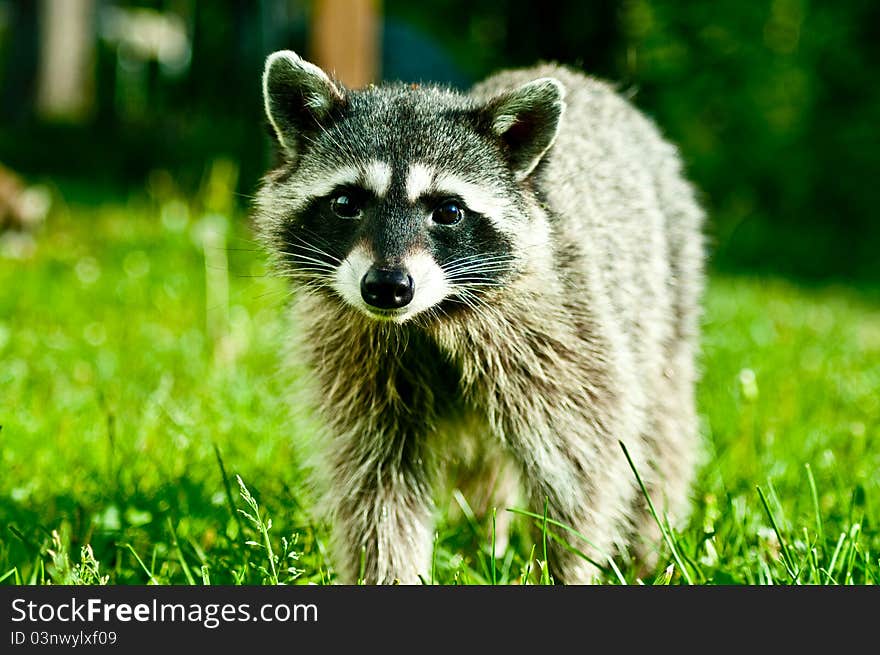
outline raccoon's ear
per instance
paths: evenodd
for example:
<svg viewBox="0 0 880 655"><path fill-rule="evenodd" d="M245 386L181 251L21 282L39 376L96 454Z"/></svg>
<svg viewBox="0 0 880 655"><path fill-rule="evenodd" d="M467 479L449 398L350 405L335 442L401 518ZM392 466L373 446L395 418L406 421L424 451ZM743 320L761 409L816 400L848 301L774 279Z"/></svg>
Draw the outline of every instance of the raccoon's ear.
<svg viewBox="0 0 880 655"><path fill-rule="evenodd" d="M292 159L296 156L303 134L316 129L336 105L344 102L344 87L332 81L321 68L304 60L292 51L284 50L271 54L266 61L263 76L263 96L266 115L281 146Z"/></svg>
<svg viewBox="0 0 880 655"><path fill-rule="evenodd" d="M516 178L521 181L531 173L555 140L565 106L564 100L565 88L557 79L547 77L535 80L490 99L483 111L488 113L489 125L494 136L500 140Z"/></svg>

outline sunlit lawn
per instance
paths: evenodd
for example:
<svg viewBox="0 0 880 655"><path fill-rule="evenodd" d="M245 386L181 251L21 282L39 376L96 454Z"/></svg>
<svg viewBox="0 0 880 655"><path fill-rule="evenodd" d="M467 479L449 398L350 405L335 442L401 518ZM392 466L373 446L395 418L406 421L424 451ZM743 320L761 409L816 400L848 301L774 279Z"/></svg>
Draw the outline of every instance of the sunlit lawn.
<svg viewBox="0 0 880 655"><path fill-rule="evenodd" d="M285 316L286 287L265 274L265 259L252 242L245 215L225 217L167 198L104 206L59 208L32 244L4 240L0 265L0 574L5 582L96 582L106 575L110 583L240 583L331 581L334 573L326 554L326 529L311 513L299 436L314 428L307 411L290 403L288 390L298 371L280 367L285 334L297 329ZM670 534L679 558L664 545L660 566L643 582L754 583L878 582L880 573L880 297L842 287L806 289L787 282L714 277L707 292L700 409L709 456L695 491L695 514L687 530ZM443 518L438 529L434 582L485 583L492 580L490 525ZM497 582L541 581L541 546L534 549L522 517L505 557L493 563ZM239 475L256 498L262 518L271 517L270 541L281 565L273 576L265 551L246 542L260 539L253 524L235 509L249 509L234 476ZM620 565L626 582L637 582L636 568L623 560ZM443 517L463 515L443 506ZM284 557L283 536L293 557ZM621 581L609 570L607 582Z"/></svg>

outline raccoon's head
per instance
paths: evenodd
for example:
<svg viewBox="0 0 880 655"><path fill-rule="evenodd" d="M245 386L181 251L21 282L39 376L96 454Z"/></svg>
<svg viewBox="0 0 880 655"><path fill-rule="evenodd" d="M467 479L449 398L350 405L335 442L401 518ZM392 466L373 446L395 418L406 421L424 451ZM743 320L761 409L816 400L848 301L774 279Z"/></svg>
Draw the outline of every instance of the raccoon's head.
<svg viewBox="0 0 880 655"><path fill-rule="evenodd" d="M303 286L336 299L375 319L403 322L411 318L472 308L517 273L524 247L523 236L529 229L528 179L554 141L564 106L562 85L554 79L542 78L483 101L438 87L397 84L351 91L291 51L280 51L268 57L262 81L265 109L284 162L266 178L258 196L257 221L283 272Z"/></svg>

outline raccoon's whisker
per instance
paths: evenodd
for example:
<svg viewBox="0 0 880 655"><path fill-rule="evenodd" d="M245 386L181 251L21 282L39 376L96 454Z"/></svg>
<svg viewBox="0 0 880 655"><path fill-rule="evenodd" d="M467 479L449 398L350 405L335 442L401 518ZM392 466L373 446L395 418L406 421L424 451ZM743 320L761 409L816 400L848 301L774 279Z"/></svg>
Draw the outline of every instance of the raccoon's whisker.
<svg viewBox="0 0 880 655"><path fill-rule="evenodd" d="M499 287L503 285L503 282L482 276L474 276L470 277L448 279L447 282L452 288L461 287L468 287L473 285L484 286L494 286Z"/></svg>
<svg viewBox="0 0 880 655"><path fill-rule="evenodd" d="M473 282L493 283L500 284L500 282L489 275L481 271L471 273L470 272L460 275L447 277L447 279L451 284Z"/></svg>
<svg viewBox="0 0 880 655"><path fill-rule="evenodd" d="M437 314L436 308L432 307L416 315L412 320L414 324L420 327L425 329L429 327L430 320L434 318Z"/></svg>
<svg viewBox="0 0 880 655"><path fill-rule="evenodd" d="M327 288L328 289L332 289L331 285L321 281L314 278L303 278L295 280L300 286L300 288L303 288L315 290Z"/></svg>
<svg viewBox="0 0 880 655"><path fill-rule="evenodd" d="M467 281L463 282L458 282L452 286L460 288L472 289L489 287L496 288L501 288L499 287L504 286L499 283L479 281Z"/></svg>
<svg viewBox="0 0 880 655"><path fill-rule="evenodd" d="M458 273L463 271L490 270L502 270L508 268L511 262L499 261L494 262L476 263L471 263L467 265L458 266L453 269L444 269L447 274L452 273Z"/></svg>
<svg viewBox="0 0 880 655"><path fill-rule="evenodd" d="M311 261L293 259L288 262L287 268L291 270L308 270L325 273L332 273L335 271L335 267Z"/></svg>
<svg viewBox="0 0 880 655"><path fill-rule="evenodd" d="M328 278L332 277L332 271L313 267L313 266L304 265L302 266L291 266L282 270L282 272L291 275L307 276L317 278Z"/></svg>
<svg viewBox="0 0 880 655"><path fill-rule="evenodd" d="M312 255L321 255L322 257L321 261L339 263L339 260L319 248L310 247L306 247L296 243L289 243L290 248L286 250L279 250L280 254L289 255L302 254L304 257L306 252Z"/></svg>
<svg viewBox="0 0 880 655"><path fill-rule="evenodd" d="M330 262L310 254L306 254L299 252L283 252L286 256L303 261L309 261L315 263L319 263L332 269L342 263L338 261L334 262ZM311 252L310 250L305 252Z"/></svg>
<svg viewBox="0 0 880 655"><path fill-rule="evenodd" d="M478 255L454 259L441 265L442 269L448 272L452 271L472 265L509 263L515 261L515 258L509 255L484 256Z"/></svg>
<svg viewBox="0 0 880 655"><path fill-rule="evenodd" d="M332 264L314 257L309 256L294 252L284 251L280 251L280 254L285 255L297 262L310 263L327 268L327 270L334 270L334 265Z"/></svg>
<svg viewBox="0 0 880 655"><path fill-rule="evenodd" d="M340 264L342 259L326 251L307 241L298 235L292 234L289 236L291 236L299 241L299 244L290 244L296 248L300 248L308 250L326 257Z"/></svg>
<svg viewBox="0 0 880 655"><path fill-rule="evenodd" d="M479 304L488 310L494 310L493 306L490 304L474 289L469 288L467 284L454 288L454 290L459 297L466 297L472 301Z"/></svg>
<svg viewBox="0 0 880 655"><path fill-rule="evenodd" d="M510 269L503 267L487 267L483 268L466 269L449 274L446 274L446 279L451 282L468 279L478 279L484 281L488 281L494 279L502 274L509 272Z"/></svg>
<svg viewBox="0 0 880 655"><path fill-rule="evenodd" d="M305 290L314 292L322 289L327 288L327 285L313 284L305 282L295 288L298 290Z"/></svg>
<svg viewBox="0 0 880 655"><path fill-rule="evenodd" d="M508 271L507 267L490 266L492 267L470 268L457 271L452 274L448 274L447 278L451 280L460 279L464 277L476 277L487 274Z"/></svg>
<svg viewBox="0 0 880 655"><path fill-rule="evenodd" d="M488 309L492 306L479 294L474 289L470 289L466 287L458 287L456 290L461 297L466 297L472 301L481 305Z"/></svg>
<svg viewBox="0 0 880 655"><path fill-rule="evenodd" d="M445 271L446 277L450 280L468 276L478 276L486 274L504 273L511 270L509 266L495 265L463 268L451 272Z"/></svg>
<svg viewBox="0 0 880 655"><path fill-rule="evenodd" d="M448 275L453 274L459 270L466 269L468 265L467 264L454 267L446 267L442 266L440 267L443 272Z"/></svg>
<svg viewBox="0 0 880 655"><path fill-rule="evenodd" d="M479 313L479 309L468 297L464 295L456 296L456 300L457 300L465 305L476 313Z"/></svg>
<svg viewBox="0 0 880 655"><path fill-rule="evenodd" d="M327 238L300 224L298 230L313 239L315 243L311 244L312 245L320 244L326 248L327 254L332 254L339 255L336 245L330 242ZM339 258L341 259L341 254Z"/></svg>
<svg viewBox="0 0 880 655"><path fill-rule="evenodd" d="M334 271L341 263L331 263L313 256L294 252L285 253L287 256L287 260L293 263L307 266L312 265L319 268L322 268L328 271Z"/></svg>
<svg viewBox="0 0 880 655"><path fill-rule="evenodd" d="M315 278L316 277L320 277L327 274L329 271L308 267L300 267L286 271L286 276L289 277L295 276Z"/></svg>
<svg viewBox="0 0 880 655"><path fill-rule="evenodd" d="M316 290L321 289L333 289L329 285L317 281L313 279L300 279L298 280L291 280L292 285L291 290L294 291L297 289L312 289Z"/></svg>
<svg viewBox="0 0 880 655"><path fill-rule="evenodd" d="M475 265L497 263L502 263L513 262L516 258L510 255L489 255L491 256L473 257L453 261L444 265L444 269L453 269L458 268L464 265Z"/></svg>
<svg viewBox="0 0 880 655"><path fill-rule="evenodd" d="M313 249L326 255L331 256L335 259L340 259L336 255L331 253L326 249L322 248L315 243L305 239L301 235L290 233L289 236L297 240L298 244L301 244L301 246L306 248Z"/></svg>
<svg viewBox="0 0 880 655"><path fill-rule="evenodd" d="M494 274L505 272L506 269L486 269L484 270L470 270L461 272L453 275L447 276L447 280L451 283L462 281L483 281L485 282L494 281Z"/></svg>
<svg viewBox="0 0 880 655"><path fill-rule="evenodd" d="M514 259L514 255L503 253L490 254L484 253L475 253L447 260L443 262L443 266L450 266L460 262L471 261L490 261L494 259Z"/></svg>
<svg viewBox="0 0 880 655"><path fill-rule="evenodd" d="M326 281L327 279L327 272L311 269L289 269L281 272L281 276L288 279L300 281L302 280L309 281L307 280Z"/></svg>
<svg viewBox="0 0 880 655"><path fill-rule="evenodd" d="M472 292L466 289L460 288L455 290L454 298L460 301L472 310L477 317L489 317L491 307L480 298Z"/></svg>
<svg viewBox="0 0 880 655"><path fill-rule="evenodd" d="M295 280L290 280L291 288L295 289L300 288L304 288L318 290L325 290L332 291L332 287L322 282L317 281L313 279L297 279Z"/></svg>
<svg viewBox="0 0 880 655"><path fill-rule="evenodd" d="M472 299L459 298L459 301L465 305L473 316L476 321L483 323L493 320L491 313L484 307Z"/></svg>
<svg viewBox="0 0 880 655"><path fill-rule="evenodd" d="M500 258L512 258L511 254L497 253L493 255L482 253L473 253L461 257L453 258L446 260L441 264L444 266L450 266L459 262L477 260L482 261Z"/></svg>

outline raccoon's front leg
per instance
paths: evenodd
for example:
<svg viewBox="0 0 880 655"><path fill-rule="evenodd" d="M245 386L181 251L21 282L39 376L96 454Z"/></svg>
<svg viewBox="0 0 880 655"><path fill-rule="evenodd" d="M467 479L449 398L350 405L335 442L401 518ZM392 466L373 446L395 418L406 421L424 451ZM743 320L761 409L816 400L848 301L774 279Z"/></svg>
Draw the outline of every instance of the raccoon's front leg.
<svg viewBox="0 0 880 655"><path fill-rule="evenodd" d="M629 486L616 483L604 472L594 471L592 476L585 472L581 463L567 459L562 452L562 458L553 463L545 461L540 468L535 468L535 460L529 466L534 472L529 478L529 493L533 510L539 514L547 501L549 517L576 530L588 539L587 543L566 531L550 528L582 554L577 554L552 540L548 545L550 556L549 567L556 581L567 584L588 584L593 582L612 557L616 556L622 537L621 514L627 511L632 498ZM604 462L616 472L612 476L625 479L626 474L620 462Z"/></svg>
<svg viewBox="0 0 880 655"><path fill-rule="evenodd" d="M608 435L590 433L589 429L579 429L563 420L544 423L533 419L530 423L520 422L516 430L506 430L506 438L523 469L532 512L542 513L546 502L549 517L577 531L590 541L586 542L565 531L549 526L551 530L581 553L573 552L553 540L548 539L550 569L556 581L567 584L592 584L612 557L617 556L624 541L632 505L636 492L626 460L616 441ZM628 447L636 461L644 461L640 445L634 441Z"/></svg>
<svg viewBox="0 0 880 655"><path fill-rule="evenodd" d="M432 512L431 481L427 465L427 457L422 457L423 434L378 429L368 424L351 429L333 441L330 458L332 482L327 498L334 529L333 560L339 572L340 582L351 584L362 580L368 584L419 584L419 575L425 575L429 570L432 542Z"/></svg>

